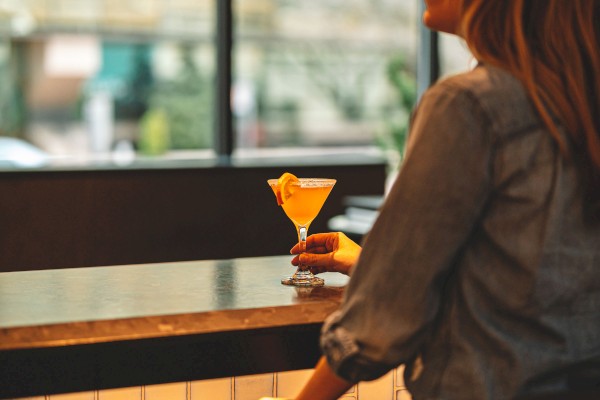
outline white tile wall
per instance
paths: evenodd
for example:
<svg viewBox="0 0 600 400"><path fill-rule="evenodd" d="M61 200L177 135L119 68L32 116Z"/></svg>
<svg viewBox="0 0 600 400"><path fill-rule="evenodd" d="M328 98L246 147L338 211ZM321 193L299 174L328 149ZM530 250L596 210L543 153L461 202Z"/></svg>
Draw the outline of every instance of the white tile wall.
<svg viewBox="0 0 600 400"><path fill-rule="evenodd" d="M404 369L405 369L404 365L400 366L394 370L395 372L395 385L396 387L405 388L404 379L403 374L404 376Z"/></svg>
<svg viewBox="0 0 600 400"><path fill-rule="evenodd" d="M14 400L255 400L265 397L294 398L311 375L313 370L305 370L216 379L125 388L36 397L24 398ZM362 382L350 389L340 400L411 400L410 394L405 388L403 378L403 367L399 367L376 381L368 382Z"/></svg>
<svg viewBox="0 0 600 400"><path fill-rule="evenodd" d="M276 393L273 394L278 397L289 398L294 398L300 391L307 380L308 380L312 373L311 368L306 370L280 372L276 374Z"/></svg>
<svg viewBox="0 0 600 400"><path fill-rule="evenodd" d="M187 400L187 392L188 382L183 382L181 383L172 383L156 385L149 385L144 387L144 400Z"/></svg>
<svg viewBox="0 0 600 400"><path fill-rule="evenodd" d="M233 384L234 378L223 378L221 379L214 379L191 382L191 393L190 400L232 400Z"/></svg>
<svg viewBox="0 0 600 400"><path fill-rule="evenodd" d="M271 397L274 393L274 388L275 374L261 374L259 375L255 375L239 377L235 377L234 382L234 393L233 400L256 400L262 397Z"/></svg>
<svg viewBox="0 0 600 400"><path fill-rule="evenodd" d="M95 398L96 392L94 391L90 391L92 392L84 392L65 394L47 396L48 400L96 400Z"/></svg>
<svg viewBox="0 0 600 400"><path fill-rule="evenodd" d="M103 390L98 392L98 400L140 400L142 395L143 387L131 387L129 388L121 388L117 389Z"/></svg>

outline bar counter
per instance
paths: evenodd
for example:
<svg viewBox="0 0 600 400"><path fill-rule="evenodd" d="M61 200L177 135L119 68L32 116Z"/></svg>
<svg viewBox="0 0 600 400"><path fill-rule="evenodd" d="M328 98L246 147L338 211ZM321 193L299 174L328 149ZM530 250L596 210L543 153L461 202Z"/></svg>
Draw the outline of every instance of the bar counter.
<svg viewBox="0 0 600 400"><path fill-rule="evenodd" d="M313 367L319 356L318 337L322 322L339 304L348 278L340 274L325 273L325 287L298 288L281 285L280 278L293 272L289 256L217 260L0 273L0 398L20 397L213 378L309 368Z"/></svg>

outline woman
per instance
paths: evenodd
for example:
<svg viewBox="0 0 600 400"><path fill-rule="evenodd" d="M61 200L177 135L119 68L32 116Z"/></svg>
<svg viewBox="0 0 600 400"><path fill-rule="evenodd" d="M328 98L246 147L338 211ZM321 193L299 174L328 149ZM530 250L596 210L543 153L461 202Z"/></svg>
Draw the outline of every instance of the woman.
<svg viewBox="0 0 600 400"><path fill-rule="evenodd" d="M321 343L324 355L298 399L337 399L356 381L376 379L400 364L406 364L405 383L415 399L503 399L571 390L578 377L600 359L600 75L600 30L594 23L600 20L600 0L428 0L424 21L430 28L461 35L480 63L474 70L436 83L423 97L412 119L410 139L404 164L376 222L361 248L340 233L313 235L308 240L309 253L294 257L317 271L353 272L342 307L324 323Z"/></svg>

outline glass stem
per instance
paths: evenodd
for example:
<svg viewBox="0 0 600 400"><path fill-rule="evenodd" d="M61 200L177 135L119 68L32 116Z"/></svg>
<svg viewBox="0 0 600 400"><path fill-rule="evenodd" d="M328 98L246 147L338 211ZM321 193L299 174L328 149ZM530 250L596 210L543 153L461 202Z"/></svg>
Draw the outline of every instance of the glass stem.
<svg viewBox="0 0 600 400"><path fill-rule="evenodd" d="M299 244L300 254L307 252L306 251L306 243L308 228L305 226L298 226L298 230ZM298 270L297 273L302 271L302 272L307 274L311 274L309 270L305 270L305 265L301 264L298 266Z"/></svg>

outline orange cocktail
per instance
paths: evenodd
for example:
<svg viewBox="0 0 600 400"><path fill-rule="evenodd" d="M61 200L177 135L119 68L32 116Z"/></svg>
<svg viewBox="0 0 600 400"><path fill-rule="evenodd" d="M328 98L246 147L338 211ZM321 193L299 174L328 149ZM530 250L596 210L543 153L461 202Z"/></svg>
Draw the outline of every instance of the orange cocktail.
<svg viewBox="0 0 600 400"><path fill-rule="evenodd" d="M288 217L297 225L308 226L315 219L328 196L333 186L319 186L320 181L309 181L301 180L295 193L286 202L281 205Z"/></svg>
<svg viewBox="0 0 600 400"><path fill-rule="evenodd" d="M301 253L305 251L307 234L310 223L315 219L322 207L336 182L336 179L314 178L298 178L291 174L285 173L278 179L269 179L268 183L276 196L278 204L282 206L286 214L292 221L297 229ZM323 279L316 277L301 264L293 276L282 280L283 284L299 286L319 286L324 284Z"/></svg>

